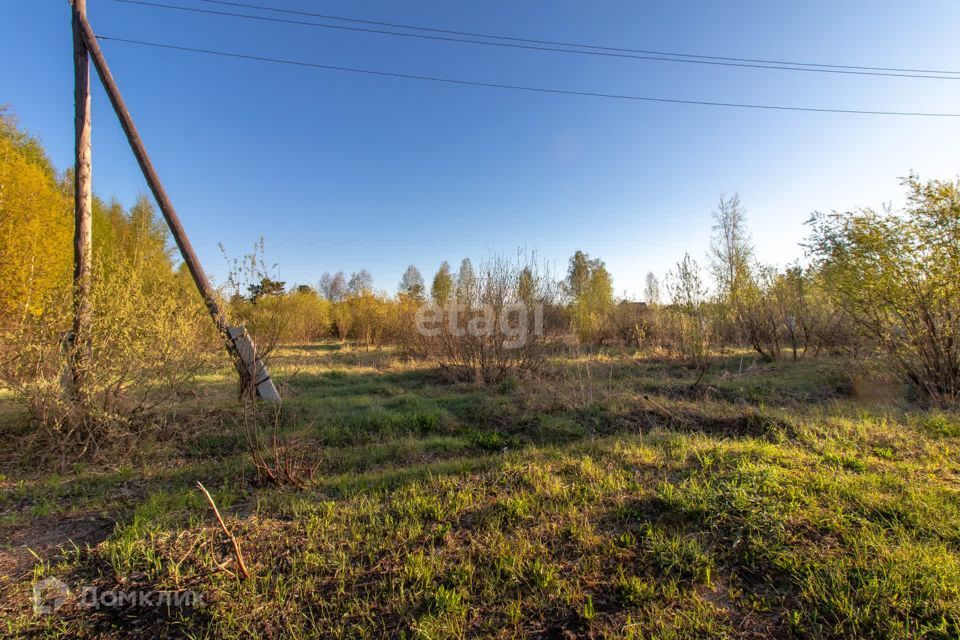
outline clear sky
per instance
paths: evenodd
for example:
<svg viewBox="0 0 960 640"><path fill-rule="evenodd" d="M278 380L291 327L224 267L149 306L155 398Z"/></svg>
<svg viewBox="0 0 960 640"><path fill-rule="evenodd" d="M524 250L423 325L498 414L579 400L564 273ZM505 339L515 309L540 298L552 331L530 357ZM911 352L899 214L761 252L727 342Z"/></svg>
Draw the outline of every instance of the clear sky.
<svg viewBox="0 0 960 640"><path fill-rule="evenodd" d="M662 276L687 250L701 262L707 249L713 209L722 191L741 193L761 260L780 264L802 256L803 222L811 212L901 201L897 178L914 169L924 177L954 178L960 171L960 120L778 112L619 101L448 85L242 61L105 41L104 50L161 177L208 272L221 282L227 269L216 243L238 256L263 235L268 255L287 282L315 284L323 271L370 269L379 288L394 291L405 267L414 262L429 279L441 261L527 250L561 271L577 248L607 261L617 292L639 297L647 270ZM437 0L244 0L254 4L465 31L713 55L863 65L960 70L960 3L955 1L854 0L685 2L534 0L441 1ZM506 49L277 24L148 8L106 0L88 0L90 21L102 35L337 65L491 82L684 99L863 109L960 112L960 81L887 78L718 67ZM1 0L0 5L0 103L11 106L24 126L42 139L59 168L68 167L72 157L72 68L69 8L66 0ZM100 86L94 92L94 183L97 194L129 204L147 189ZM171 4L218 10L199 0L158 0Z"/></svg>

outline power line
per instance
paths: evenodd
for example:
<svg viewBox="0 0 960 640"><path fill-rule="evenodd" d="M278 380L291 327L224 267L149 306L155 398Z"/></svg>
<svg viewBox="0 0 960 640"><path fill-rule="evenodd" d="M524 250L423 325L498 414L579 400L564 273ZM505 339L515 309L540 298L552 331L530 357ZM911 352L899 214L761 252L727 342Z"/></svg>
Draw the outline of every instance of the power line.
<svg viewBox="0 0 960 640"><path fill-rule="evenodd" d="M960 71L837 64L816 63L697 54L618 47L508 36L484 33L444 29L390 22L361 19L349 17L286 9L225 0L200 0L207 3L261 10L292 15L296 15L356 23L472 37L476 37L537 44L639 54L737 62L743 62L804 67L817 67L831 69L845 69L869 71L883 71L904 73L960 75Z"/></svg>
<svg viewBox="0 0 960 640"><path fill-rule="evenodd" d="M117 2L159 9L173 10L215 16L240 18L250 20L373 34L495 47L595 56L715 66L765 69L846 75L951 80L960 80L960 76L934 75L927 73L902 73L831 68L811 68L773 64L685 58L591 50L579 50L554 46L483 41L456 37L392 31L362 27L345 26L300 20L252 15L240 13L180 6L140 0L116 0Z"/></svg>
<svg viewBox="0 0 960 640"><path fill-rule="evenodd" d="M99 40L116 42L238 59L264 62L376 76L462 85L530 92L554 95L565 95L646 102L751 109L785 111L866 115L917 117L955 118L960 117L960 113L941 113L848 109L757 104L667 98L560 89L522 85L478 81L349 67L283 59L215 50L187 47L169 44L98 35Z"/></svg>

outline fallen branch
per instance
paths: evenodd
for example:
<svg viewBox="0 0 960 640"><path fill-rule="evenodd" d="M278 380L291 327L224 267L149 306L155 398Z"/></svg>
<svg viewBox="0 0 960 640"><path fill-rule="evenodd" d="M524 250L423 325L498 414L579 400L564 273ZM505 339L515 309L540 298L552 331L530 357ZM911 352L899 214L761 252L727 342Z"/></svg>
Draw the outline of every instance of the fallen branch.
<svg viewBox="0 0 960 640"><path fill-rule="evenodd" d="M211 495L199 480L196 485L203 493L206 497L224 534L228 537L232 545L235 559L240 576L248 580L251 576L246 566L242 556L239 544L235 536L230 532L221 516L217 507ZM223 568L214 557L214 561L221 569Z"/></svg>
<svg viewBox="0 0 960 640"><path fill-rule="evenodd" d="M690 421L676 414L654 400L648 395L645 394L641 396L643 400L650 404L661 413L661 416L665 415L681 425L689 425Z"/></svg>

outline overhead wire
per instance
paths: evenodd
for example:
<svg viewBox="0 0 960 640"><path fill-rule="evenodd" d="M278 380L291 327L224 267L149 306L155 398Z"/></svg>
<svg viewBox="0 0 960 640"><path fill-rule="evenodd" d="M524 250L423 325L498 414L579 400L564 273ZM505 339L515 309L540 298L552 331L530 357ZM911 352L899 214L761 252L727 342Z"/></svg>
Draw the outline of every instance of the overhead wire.
<svg viewBox="0 0 960 640"><path fill-rule="evenodd" d="M745 62L780 65L873 71L882 71L925 74L960 75L960 71L954 70L924 69L827 63L787 61L782 60L712 55L630 48L562 41L527 38L486 33L428 27L417 25L355 18L345 16L295 10L227 0L199 0L206 3L324 19L437 33L566 47L662 56L668 56L739 62Z"/></svg>
<svg viewBox="0 0 960 640"><path fill-rule="evenodd" d="M600 98L614 100L764 110L881 116L944 118L960 118L960 113L948 113L863 109L854 109L746 103L671 98L564 89L505 83L480 81L351 67L285 59L258 55L184 46L102 35L96 35L99 40L222 57L374 76L441 83L547 94Z"/></svg>
<svg viewBox="0 0 960 640"><path fill-rule="evenodd" d="M568 47L573 45L556 46L513 42L496 42L441 35L431 35L423 33L410 33L380 29L332 24L287 18L273 17L191 7L141 0L114 0L120 3L145 7L221 17L231 17L249 20L380 35L484 46L568 54L701 65L829 74L852 76L866 76L942 80L960 80L960 75L948 75L956 72L911 72L868 70L849 68L828 68L821 66L789 66L795 63L742 62L719 58L709 59L696 59L692 57L671 57L667 54L630 53L611 50L580 50Z"/></svg>

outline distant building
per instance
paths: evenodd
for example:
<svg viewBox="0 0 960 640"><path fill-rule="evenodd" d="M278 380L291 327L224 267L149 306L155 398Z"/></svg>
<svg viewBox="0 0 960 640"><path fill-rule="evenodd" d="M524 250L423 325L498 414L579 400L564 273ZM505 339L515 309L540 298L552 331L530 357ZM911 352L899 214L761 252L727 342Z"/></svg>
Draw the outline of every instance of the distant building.
<svg viewBox="0 0 960 640"><path fill-rule="evenodd" d="M628 309L633 312L638 313L645 312L648 308L648 303L640 301L634 301L624 300L619 303L621 308Z"/></svg>

